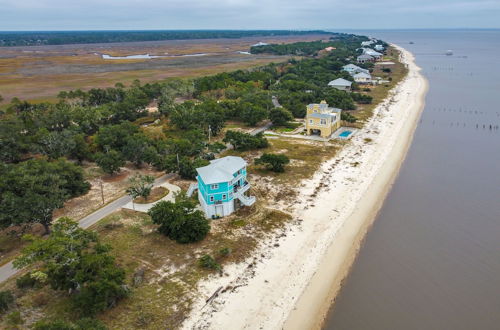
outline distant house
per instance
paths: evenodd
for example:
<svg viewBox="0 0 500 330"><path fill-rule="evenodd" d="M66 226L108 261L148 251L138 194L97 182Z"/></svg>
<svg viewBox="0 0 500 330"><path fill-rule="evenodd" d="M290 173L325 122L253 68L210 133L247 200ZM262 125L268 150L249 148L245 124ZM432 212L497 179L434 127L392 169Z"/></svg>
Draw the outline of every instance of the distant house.
<svg viewBox="0 0 500 330"><path fill-rule="evenodd" d="M310 104L307 106L306 121L306 127L307 135L318 135L325 138L329 137L340 127L341 113L341 109L329 107L325 100L318 104Z"/></svg>
<svg viewBox="0 0 500 330"><path fill-rule="evenodd" d="M328 52L329 52L336 49L335 47L326 47L324 50Z"/></svg>
<svg viewBox="0 0 500 330"><path fill-rule="evenodd" d="M364 55L368 55L372 56L376 60L380 60L383 56L383 54L376 51L372 49L368 48L363 48L363 53Z"/></svg>
<svg viewBox="0 0 500 330"><path fill-rule="evenodd" d="M353 64L349 64L344 66L343 67L343 71L344 71L348 72L351 76L357 73L363 72L368 73L369 73L369 70L365 69Z"/></svg>
<svg viewBox="0 0 500 330"><path fill-rule="evenodd" d="M362 47L369 46L375 42L371 40L368 41L365 41L361 42L361 45Z"/></svg>
<svg viewBox="0 0 500 330"><path fill-rule="evenodd" d="M359 84L370 84L372 83L372 79L370 74L369 73L361 72L356 74L353 77L355 82Z"/></svg>
<svg viewBox="0 0 500 330"><path fill-rule="evenodd" d="M232 213L241 206L250 206L254 204L256 200L254 196L246 196L245 193L251 187L247 180L246 162L240 157L228 156L218 159L212 160L209 165L196 169L198 174L197 178L198 184L198 199L207 217L212 218L226 216Z"/></svg>
<svg viewBox="0 0 500 330"><path fill-rule="evenodd" d="M256 47L270 45L267 43L263 42L259 42L253 45L252 46L252 47Z"/></svg>
<svg viewBox="0 0 500 330"><path fill-rule="evenodd" d="M377 51L384 51L385 48L383 48L385 47L379 44L378 44L374 46L374 49Z"/></svg>
<svg viewBox="0 0 500 330"><path fill-rule="evenodd" d="M364 54L357 57L357 63L361 63L374 62L375 60L375 58L370 55Z"/></svg>
<svg viewBox="0 0 500 330"><path fill-rule="evenodd" d="M332 87L338 90L346 91L350 91L351 89L352 82L342 78L339 78L329 82L327 86Z"/></svg>

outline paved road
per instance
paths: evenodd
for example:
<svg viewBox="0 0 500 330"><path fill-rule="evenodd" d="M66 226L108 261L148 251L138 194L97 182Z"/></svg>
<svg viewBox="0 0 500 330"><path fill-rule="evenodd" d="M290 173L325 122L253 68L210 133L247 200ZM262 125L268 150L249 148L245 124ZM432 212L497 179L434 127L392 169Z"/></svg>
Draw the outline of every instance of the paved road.
<svg viewBox="0 0 500 330"><path fill-rule="evenodd" d="M114 212L122 207L131 201L131 197L127 195L117 199L89 215L81 219L79 222L80 227L87 228L91 226L108 215ZM19 270L13 267L12 261L0 267L0 283L6 280L17 273ZM155 187L160 185L164 183L169 179L173 177L173 174L166 174L156 179L154 183Z"/></svg>
<svg viewBox="0 0 500 330"><path fill-rule="evenodd" d="M267 130L272 126L272 122L271 122L266 123L266 124L251 131L250 134L255 136L256 135L263 132Z"/></svg>

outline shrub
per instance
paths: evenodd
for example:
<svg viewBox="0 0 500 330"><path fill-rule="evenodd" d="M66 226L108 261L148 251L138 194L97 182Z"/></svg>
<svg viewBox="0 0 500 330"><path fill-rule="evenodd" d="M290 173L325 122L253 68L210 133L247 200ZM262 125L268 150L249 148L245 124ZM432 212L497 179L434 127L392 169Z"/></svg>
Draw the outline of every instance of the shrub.
<svg viewBox="0 0 500 330"><path fill-rule="evenodd" d="M31 276L31 273L28 273L16 279L16 286L21 289L28 288L32 288L37 284L37 280Z"/></svg>
<svg viewBox="0 0 500 330"><path fill-rule="evenodd" d="M212 256L206 254L201 257L200 257L198 261L200 266L203 268L214 270L220 270L221 268L220 264L218 264Z"/></svg>
<svg viewBox="0 0 500 330"><path fill-rule="evenodd" d="M0 291L0 312L2 312L8 310L10 306L14 301L14 298L11 292L9 291Z"/></svg>
<svg viewBox="0 0 500 330"><path fill-rule="evenodd" d="M226 247L221 249L220 248L219 253L220 255L226 257L224 256L229 256L227 255L231 254L232 250L230 248Z"/></svg>
<svg viewBox="0 0 500 330"><path fill-rule="evenodd" d="M264 153L261 157L255 160L255 164L263 164L267 167L266 168L274 172L284 172L284 166L290 162L289 158L287 156L279 154L270 154Z"/></svg>
<svg viewBox="0 0 500 330"><path fill-rule="evenodd" d="M353 123L357 121L357 118L354 116L346 112L342 112L341 115L341 120L348 121L346 122Z"/></svg>

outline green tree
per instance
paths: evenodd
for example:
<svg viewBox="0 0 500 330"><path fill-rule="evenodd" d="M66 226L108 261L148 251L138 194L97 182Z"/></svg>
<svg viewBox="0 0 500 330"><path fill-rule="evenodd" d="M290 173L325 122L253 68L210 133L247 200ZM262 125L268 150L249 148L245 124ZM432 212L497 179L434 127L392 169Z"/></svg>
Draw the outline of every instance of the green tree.
<svg viewBox="0 0 500 330"><path fill-rule="evenodd" d="M280 154L276 154L264 153L261 157L256 159L255 162L256 165L262 164L266 166L269 170L276 172L284 172L285 168L283 167L290 162L289 158L287 156Z"/></svg>
<svg viewBox="0 0 500 330"><path fill-rule="evenodd" d="M127 294L127 290L124 286L125 272L115 265L113 257L109 255L110 247L100 243L96 233L80 228L77 223L68 218L59 218L54 224L52 232L47 239L29 237L31 243L22 250L22 255L13 261L16 268L20 268L32 265L39 265L39 271L47 275L47 281L53 289L74 292L71 297L75 307L83 314L92 315L113 305Z"/></svg>
<svg viewBox="0 0 500 330"><path fill-rule="evenodd" d="M121 153L115 150L110 150L105 153L100 153L96 154L95 159L98 166L106 173L110 175L119 172L121 167L124 166L125 162L122 157Z"/></svg>
<svg viewBox="0 0 500 330"><path fill-rule="evenodd" d="M187 197L184 192L176 196L175 203L168 201L161 201L151 208L148 212L152 219L153 223L159 225L158 231L163 234L179 243L188 243L200 241L207 235L210 230L209 222L201 211L195 209L195 203Z"/></svg>
<svg viewBox="0 0 500 330"><path fill-rule="evenodd" d="M283 108L274 108L269 112L269 117L272 122L275 126L284 126L288 123L286 122L293 120L293 116L291 112Z"/></svg>
<svg viewBox="0 0 500 330"><path fill-rule="evenodd" d="M209 164L209 161L199 158L197 158L191 161L190 159L186 157L182 157L180 160L179 165L179 175L184 179L195 179L197 174L196 169L197 168L205 166Z"/></svg>
<svg viewBox="0 0 500 330"><path fill-rule="evenodd" d="M254 136L250 134L245 133L236 131L230 131L227 131L225 137L223 141L229 143L233 146L235 150L243 151L255 149L266 148L269 144L267 140L261 133Z"/></svg>
<svg viewBox="0 0 500 330"><path fill-rule="evenodd" d="M132 201L138 197L143 197L146 201L151 193L153 186L155 178L150 175L141 175L139 174L129 179L129 188L125 191L132 197Z"/></svg>
<svg viewBox="0 0 500 330"><path fill-rule="evenodd" d="M268 111L264 108L258 105L256 105L249 103L242 103L240 106L241 109L240 112L241 119L246 123L251 126L254 126L261 121L268 117Z"/></svg>
<svg viewBox="0 0 500 330"><path fill-rule="evenodd" d="M31 160L18 164L12 165L0 164L0 203L0 227L4 228L14 225L30 225L34 223L40 223L49 232L54 210L61 207L68 198L77 196L86 193L90 187L89 183L85 181L82 169L76 165L61 159L50 163L45 160Z"/></svg>

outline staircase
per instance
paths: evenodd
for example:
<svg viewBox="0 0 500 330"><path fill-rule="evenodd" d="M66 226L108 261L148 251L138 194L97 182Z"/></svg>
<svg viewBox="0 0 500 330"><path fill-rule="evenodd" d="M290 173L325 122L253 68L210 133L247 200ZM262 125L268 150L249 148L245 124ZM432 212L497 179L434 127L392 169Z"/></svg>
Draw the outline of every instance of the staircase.
<svg viewBox="0 0 500 330"><path fill-rule="evenodd" d="M198 189L198 184L196 183L191 183L189 187L187 192L187 196L190 197L193 195L194 191Z"/></svg>

